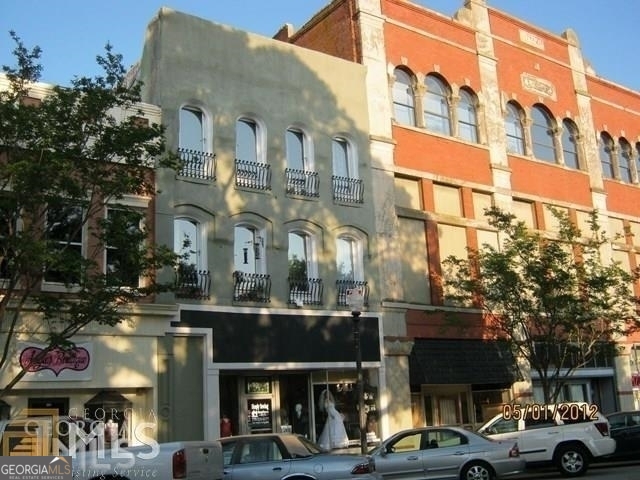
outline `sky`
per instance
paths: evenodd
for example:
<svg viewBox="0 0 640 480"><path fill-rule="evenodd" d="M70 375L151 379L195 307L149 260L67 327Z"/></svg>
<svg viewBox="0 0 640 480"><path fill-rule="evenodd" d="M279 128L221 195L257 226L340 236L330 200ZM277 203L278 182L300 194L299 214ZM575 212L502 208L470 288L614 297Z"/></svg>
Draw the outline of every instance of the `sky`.
<svg viewBox="0 0 640 480"><path fill-rule="evenodd" d="M48 83L67 85L74 76L91 76L101 72L95 61L96 56L104 53L104 46L110 42L115 52L123 55L123 63L127 67L136 62L141 55L145 29L159 8L164 6L236 28L271 37L286 23L291 23L297 30L316 12L328 4L329 0L85 0L0 0L0 65L14 65L13 44L8 32L14 30L28 48L39 46L42 50L41 62L43 69L41 80ZM552 33L559 34L570 27L578 34L584 55L599 76L640 92L640 81L637 48L637 24L640 17L640 2L636 0L487 0L490 6L537 25ZM450 17L464 4L464 0L414 0L412 1Z"/></svg>

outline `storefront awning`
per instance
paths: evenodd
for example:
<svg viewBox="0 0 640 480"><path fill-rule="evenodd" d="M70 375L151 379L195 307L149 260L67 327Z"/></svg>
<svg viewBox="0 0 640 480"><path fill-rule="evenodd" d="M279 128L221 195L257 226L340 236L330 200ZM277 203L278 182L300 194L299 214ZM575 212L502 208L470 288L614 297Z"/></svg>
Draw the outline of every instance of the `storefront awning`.
<svg viewBox="0 0 640 480"><path fill-rule="evenodd" d="M410 380L411 385L436 384L511 385L516 379L514 358L505 344L497 341L469 339L418 339L414 340L414 346L409 358Z"/></svg>

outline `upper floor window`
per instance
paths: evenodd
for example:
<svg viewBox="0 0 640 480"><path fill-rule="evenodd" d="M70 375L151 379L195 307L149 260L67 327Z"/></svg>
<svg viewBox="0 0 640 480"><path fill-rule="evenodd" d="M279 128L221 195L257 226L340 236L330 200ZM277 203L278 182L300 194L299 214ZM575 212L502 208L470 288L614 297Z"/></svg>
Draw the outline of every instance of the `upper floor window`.
<svg viewBox="0 0 640 480"><path fill-rule="evenodd" d="M579 169L579 161L577 144L578 132L577 127L574 122L568 119L563 119L563 129L561 139L563 153L564 163L568 168Z"/></svg>
<svg viewBox="0 0 640 480"><path fill-rule="evenodd" d="M614 165L613 161L614 149L614 142L612 138L608 133L603 131L600 135L599 150L599 154L603 177L605 178L614 179Z"/></svg>
<svg viewBox="0 0 640 480"><path fill-rule="evenodd" d="M451 135L450 124L449 97L448 88L443 81L434 75L428 75L425 79L426 89L423 102L424 116L424 123L427 130L445 135Z"/></svg>
<svg viewBox="0 0 640 480"><path fill-rule="evenodd" d="M247 118L242 118L236 121L236 150L235 155L236 159L252 163L261 162L260 155L259 131L257 122Z"/></svg>
<svg viewBox="0 0 640 480"><path fill-rule="evenodd" d="M15 215L17 210L8 196L2 195L0 198L0 279L6 279L11 277L13 270L11 265L16 253L16 251L12 243L17 237L18 219Z"/></svg>
<svg viewBox="0 0 640 480"><path fill-rule="evenodd" d="M59 205L51 205L47 208L46 217L46 231L47 239L51 242L58 253L55 257L53 262L48 265L44 277L45 281L50 282L70 284L76 284L80 283L82 268L83 242L84 231L83 224L83 209L79 206L61 204Z"/></svg>
<svg viewBox="0 0 640 480"><path fill-rule="evenodd" d="M202 247L203 243L204 245L202 228L199 222L190 218L176 218L174 221L174 251L179 257L179 263L180 267L186 270L202 270L206 269L205 251Z"/></svg>
<svg viewBox="0 0 640 480"><path fill-rule="evenodd" d="M364 279L363 258L363 251L360 239L347 235L340 235L336 241L336 256L337 276L338 280L349 281L361 281Z"/></svg>
<svg viewBox="0 0 640 480"><path fill-rule="evenodd" d="M456 111L457 111L458 135L461 139L476 143L478 142L477 103L475 97L468 91L462 88L459 93L459 98Z"/></svg>
<svg viewBox="0 0 640 480"><path fill-rule="evenodd" d="M109 207L107 211L107 219L106 226L107 234L106 257L106 266L107 282L113 285L132 287L139 287L143 266L140 262L145 257L141 255L128 255L133 245L143 248L146 235L142 227L143 213L130 208Z"/></svg>
<svg viewBox="0 0 640 480"><path fill-rule="evenodd" d="M205 118L202 110L195 107L185 106L180 109L179 128L179 147L185 150L189 150L197 152L208 152L205 130Z"/></svg>
<svg viewBox="0 0 640 480"><path fill-rule="evenodd" d="M354 150L350 142L345 137L334 137L332 140L332 161L333 175L348 178L358 178L356 167L357 163L355 160Z"/></svg>
<svg viewBox="0 0 640 480"><path fill-rule="evenodd" d="M535 158L549 162L556 163L556 156L554 140L554 135L555 127L551 117L544 108L535 105L532 109L532 115L531 134L533 154Z"/></svg>
<svg viewBox="0 0 640 480"><path fill-rule="evenodd" d="M636 176L636 180L640 182L640 142L635 143L635 158Z"/></svg>
<svg viewBox="0 0 640 480"><path fill-rule="evenodd" d="M507 152L522 155L525 153L525 144L523 122L524 117L521 108L513 102L509 102L506 106L505 124L505 128L507 144Z"/></svg>
<svg viewBox="0 0 640 480"><path fill-rule="evenodd" d="M394 116L396 123L415 126L415 114L414 93L412 85L412 77L404 70L397 68L394 71L393 98Z"/></svg>
<svg viewBox="0 0 640 480"><path fill-rule="evenodd" d="M286 132L286 148L287 166L288 168L302 171L308 171L312 170L311 164L311 159L309 153L308 140L302 130L295 128L288 128Z"/></svg>
<svg viewBox="0 0 640 480"><path fill-rule="evenodd" d="M236 225L234 229L234 270L240 272L254 274L265 273L266 269L265 257L264 253L265 249L264 234L254 226L248 225Z"/></svg>
<svg viewBox="0 0 640 480"><path fill-rule="evenodd" d="M619 144L618 167L619 175L620 180L630 183L632 180L631 170L632 166L632 149L630 144L624 137L620 137L618 142Z"/></svg>

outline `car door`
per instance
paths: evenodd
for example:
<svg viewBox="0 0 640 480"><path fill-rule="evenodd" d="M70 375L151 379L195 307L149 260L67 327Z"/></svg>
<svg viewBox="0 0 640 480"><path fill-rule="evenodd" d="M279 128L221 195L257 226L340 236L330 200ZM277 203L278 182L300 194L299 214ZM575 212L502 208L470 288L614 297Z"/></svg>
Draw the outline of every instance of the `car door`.
<svg viewBox="0 0 640 480"><path fill-rule="evenodd" d="M223 456L225 460L225 480L278 480L289 473L290 465L290 460L283 457L281 448L275 437L258 437L245 439L236 444L230 457L223 444Z"/></svg>
<svg viewBox="0 0 640 480"><path fill-rule="evenodd" d="M532 462L549 461L553 456L553 451L556 445L561 442L562 434L562 430L551 408L544 411L541 409L531 409L524 417L522 426L524 430L519 437L518 444L521 456L528 462Z"/></svg>
<svg viewBox="0 0 640 480"><path fill-rule="evenodd" d="M460 467L469 457L468 439L460 433L450 429L444 428L430 430L426 433L427 437L426 448L423 452L423 463L425 467L427 479L457 479Z"/></svg>
<svg viewBox="0 0 640 480"><path fill-rule="evenodd" d="M423 435L422 431L411 430L393 437L380 446L379 454L375 456L376 471L384 476L384 480L421 480L425 478L425 470L423 464L421 445L423 445Z"/></svg>

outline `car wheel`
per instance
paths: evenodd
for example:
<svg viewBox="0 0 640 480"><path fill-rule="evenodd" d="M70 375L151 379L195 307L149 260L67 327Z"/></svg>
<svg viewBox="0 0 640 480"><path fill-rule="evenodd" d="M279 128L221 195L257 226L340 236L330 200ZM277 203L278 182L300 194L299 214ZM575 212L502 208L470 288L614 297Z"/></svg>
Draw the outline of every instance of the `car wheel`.
<svg viewBox="0 0 640 480"><path fill-rule="evenodd" d="M555 463L557 468L562 475L566 477L576 477L584 475L587 471L589 464L589 458L588 454L583 447L576 445L569 445L559 447L555 455Z"/></svg>
<svg viewBox="0 0 640 480"><path fill-rule="evenodd" d="M494 473L490 466L484 463L480 462L472 462L466 466L462 471L460 478L460 480L494 480Z"/></svg>

